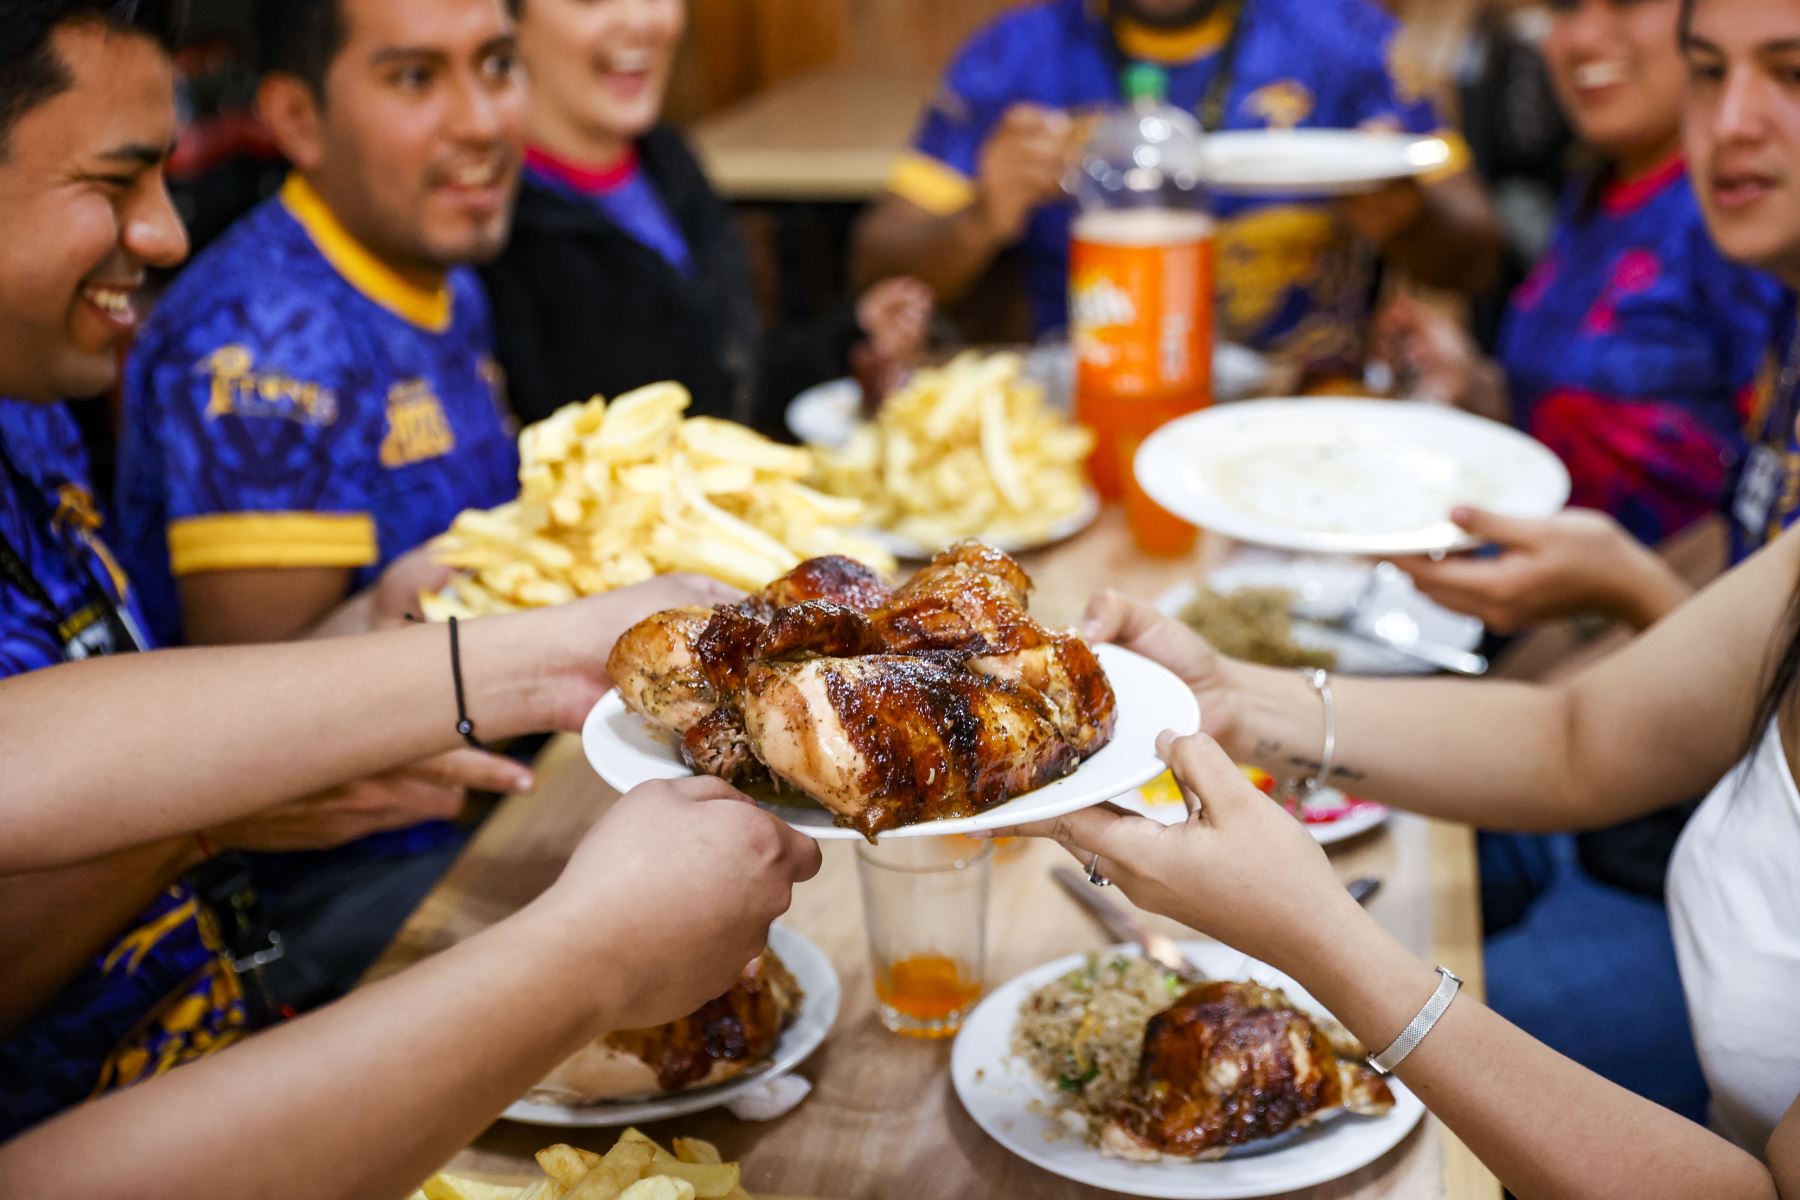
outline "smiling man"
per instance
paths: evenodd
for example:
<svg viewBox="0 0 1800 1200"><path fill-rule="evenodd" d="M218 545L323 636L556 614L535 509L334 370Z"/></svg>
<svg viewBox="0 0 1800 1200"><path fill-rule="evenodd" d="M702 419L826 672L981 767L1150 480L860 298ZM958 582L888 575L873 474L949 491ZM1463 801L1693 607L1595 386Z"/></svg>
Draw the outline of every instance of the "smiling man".
<svg viewBox="0 0 1800 1200"><path fill-rule="evenodd" d="M266 0L255 8L261 66L260 111L295 170L279 194L249 215L185 272L160 306L129 364L120 507L130 511L126 550L160 632L204 643L283 639L305 632L393 559L442 531L461 508L502 503L516 492L515 462L493 359L489 311L469 264L493 257L505 241L521 155L525 106L510 20L500 0Z"/></svg>
<svg viewBox="0 0 1800 1200"><path fill-rule="evenodd" d="M254 12L262 77L258 107L294 170L284 186L194 261L162 299L127 366L119 493L124 555L159 639L205 644L287 640L307 634L395 560L445 530L461 509L492 507L515 497L517 467L486 299L470 265L494 257L505 241L521 163L525 106L512 21L501 0L258 0ZM252 875L288 957L270 970L277 1000L305 1008L348 987L453 858L463 839L451 824L438 820L375 836L335 852L260 856Z"/></svg>
<svg viewBox="0 0 1800 1200"><path fill-rule="evenodd" d="M173 267L187 254L186 236L165 189L163 166L177 135L171 58L180 5L163 0L0 0L0 314L0 681L68 662L147 649L136 595L110 552L75 421L62 397L97 395L114 385L121 342L133 327L133 300L149 269ZM246 1026L244 1000L211 918L182 872L198 858L192 838L141 846L61 871L0 878L0 1140L87 1095L136 1082L229 1045ZM70 730L71 739L106 736L105 730Z"/></svg>

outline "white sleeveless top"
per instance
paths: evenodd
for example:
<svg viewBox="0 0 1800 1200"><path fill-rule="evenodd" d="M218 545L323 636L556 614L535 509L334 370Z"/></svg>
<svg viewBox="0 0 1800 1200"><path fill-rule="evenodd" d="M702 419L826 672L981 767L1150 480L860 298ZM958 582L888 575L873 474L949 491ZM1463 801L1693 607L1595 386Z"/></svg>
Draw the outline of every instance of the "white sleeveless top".
<svg viewBox="0 0 1800 1200"><path fill-rule="evenodd" d="M1778 729L1773 722L1755 752L1716 787L1686 827L1672 856L1667 889L1672 931L1700 1061L1712 1093L1711 1122L1715 1130L1761 1158L1769 1135L1800 1092L1800 795L1786 761Z"/></svg>

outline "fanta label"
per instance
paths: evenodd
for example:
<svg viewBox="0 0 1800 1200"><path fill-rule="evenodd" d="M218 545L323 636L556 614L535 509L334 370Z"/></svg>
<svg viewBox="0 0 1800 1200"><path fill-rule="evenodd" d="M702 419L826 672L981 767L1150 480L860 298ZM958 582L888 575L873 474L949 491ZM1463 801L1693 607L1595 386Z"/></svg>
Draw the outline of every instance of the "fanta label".
<svg viewBox="0 0 1800 1200"><path fill-rule="evenodd" d="M1071 251L1071 333L1077 360L1077 389L1086 396L1120 401L1184 399L1197 408L1210 400L1213 305L1212 224L1204 214L1165 210L1108 210L1081 214L1074 224Z"/></svg>

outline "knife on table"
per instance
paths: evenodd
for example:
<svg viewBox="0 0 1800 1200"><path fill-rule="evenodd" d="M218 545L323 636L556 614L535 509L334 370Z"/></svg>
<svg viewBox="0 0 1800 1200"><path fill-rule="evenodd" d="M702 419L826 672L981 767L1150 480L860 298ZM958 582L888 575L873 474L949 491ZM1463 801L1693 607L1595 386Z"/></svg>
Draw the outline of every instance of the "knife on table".
<svg viewBox="0 0 1800 1200"><path fill-rule="evenodd" d="M1089 882L1086 877L1066 866L1052 867L1053 878L1073 898L1084 907L1113 938L1138 945L1147 958L1187 981L1199 982L1209 978L1183 954L1173 939L1150 931L1128 910Z"/></svg>

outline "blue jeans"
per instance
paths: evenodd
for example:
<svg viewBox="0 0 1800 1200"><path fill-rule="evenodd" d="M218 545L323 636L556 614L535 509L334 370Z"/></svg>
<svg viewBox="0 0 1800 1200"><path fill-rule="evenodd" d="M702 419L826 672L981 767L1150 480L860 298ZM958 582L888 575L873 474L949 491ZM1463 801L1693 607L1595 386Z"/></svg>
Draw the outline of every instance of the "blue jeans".
<svg viewBox="0 0 1800 1200"><path fill-rule="evenodd" d="M1481 834L1479 840L1483 902L1488 934L1485 945L1488 1003L1501 1015L1566 1056L1627 1089L1703 1123L1708 1092L1695 1051L1665 907L1656 900L1607 885L1589 876L1578 863L1573 836Z"/></svg>

